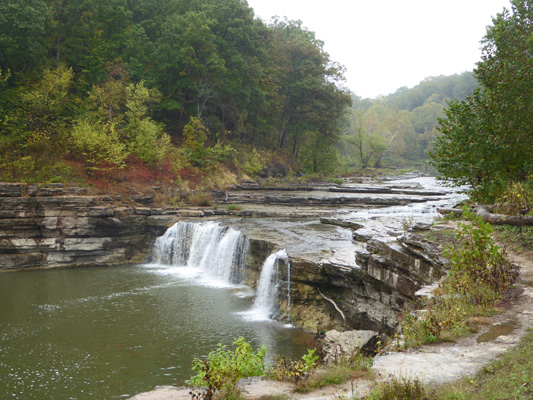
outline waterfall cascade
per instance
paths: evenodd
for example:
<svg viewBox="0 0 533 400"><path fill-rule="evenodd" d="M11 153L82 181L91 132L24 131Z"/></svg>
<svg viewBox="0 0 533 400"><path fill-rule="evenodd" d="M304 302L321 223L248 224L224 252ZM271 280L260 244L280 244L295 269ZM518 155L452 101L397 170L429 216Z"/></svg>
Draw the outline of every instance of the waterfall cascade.
<svg viewBox="0 0 533 400"><path fill-rule="evenodd" d="M289 265L288 260L288 256L285 250L281 250L269 256L265 261L263 265L256 292L257 292L254 304L250 313L254 320L266 320L271 318L276 311L277 299L277 294L279 282L277 275L277 266L281 260Z"/></svg>
<svg viewBox="0 0 533 400"><path fill-rule="evenodd" d="M227 283L243 283L245 279L245 267L246 259L249 249L249 241L239 232L231 228L222 226L214 222L193 223L189 222L178 222L166 231L164 235L156 239L152 255L152 263L157 264L184 267L197 268L214 278ZM252 320L268 320L276 314L278 302L278 290L282 284L287 284L287 311L290 312L290 265L286 251L282 250L269 256L264 262L256 289L256 298L251 310L245 314ZM278 273L280 263L285 263L287 271L287 281L283 283Z"/></svg>
<svg viewBox="0 0 533 400"><path fill-rule="evenodd" d="M179 222L166 231L164 235L156 239L152 256L152 261L157 264L194 267L201 269L213 277L228 283L243 283L245 276L245 263L249 248L249 242L241 233L231 228L222 226L214 222L197 223Z"/></svg>

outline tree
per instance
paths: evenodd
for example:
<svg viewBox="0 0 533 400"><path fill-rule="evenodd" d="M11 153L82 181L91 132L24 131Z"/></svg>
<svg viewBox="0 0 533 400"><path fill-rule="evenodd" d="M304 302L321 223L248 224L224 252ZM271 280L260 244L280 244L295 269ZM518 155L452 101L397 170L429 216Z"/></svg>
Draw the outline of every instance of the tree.
<svg viewBox="0 0 533 400"><path fill-rule="evenodd" d="M525 180L533 171L533 105L533 8L528 0L512 0L511 4L512 12L506 9L495 17L482 42L483 46L482 59L478 64L475 74L482 88L463 101L450 103L445 112L446 118L439 121L439 131L443 134L437 140L432 156L433 163L438 169L444 180L456 185L467 183L471 185L475 195L480 200L492 197L496 187L505 185L510 180Z"/></svg>
<svg viewBox="0 0 533 400"><path fill-rule="evenodd" d="M51 14L44 0L27 0L23 1L15 0L3 0L0 4L0 67L5 70L9 69L13 72L23 71L38 64L45 55L47 51L46 47L47 31L51 23Z"/></svg>

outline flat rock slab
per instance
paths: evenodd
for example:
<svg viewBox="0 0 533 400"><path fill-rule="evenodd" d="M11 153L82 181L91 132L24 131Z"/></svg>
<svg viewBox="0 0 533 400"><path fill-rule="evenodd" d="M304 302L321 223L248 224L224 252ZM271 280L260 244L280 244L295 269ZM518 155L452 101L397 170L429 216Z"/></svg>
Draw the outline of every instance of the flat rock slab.
<svg viewBox="0 0 533 400"><path fill-rule="evenodd" d="M191 400L191 395L189 394L191 390L190 388L179 388L171 386L162 386L156 388L152 391L138 394L130 398L130 400Z"/></svg>
<svg viewBox="0 0 533 400"><path fill-rule="evenodd" d="M456 343L430 345L417 349L404 352L392 353L376 357L373 366L373 370L379 373L384 380L392 376L399 378L418 379L424 382L440 384L457 380L465 376L473 376L487 364L519 343L521 338L529 328L533 326L533 288L526 287L520 302L504 313L497 316L496 326L502 323L511 323L516 324L515 330L508 334L499 336L492 341L479 343L475 338L468 338L460 340Z"/></svg>

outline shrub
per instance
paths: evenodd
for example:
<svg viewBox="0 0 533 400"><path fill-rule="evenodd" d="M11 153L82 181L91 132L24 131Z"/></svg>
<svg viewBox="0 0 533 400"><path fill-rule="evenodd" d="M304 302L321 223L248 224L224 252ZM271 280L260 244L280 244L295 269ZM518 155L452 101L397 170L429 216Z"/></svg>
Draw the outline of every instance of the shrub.
<svg viewBox="0 0 533 400"><path fill-rule="evenodd" d="M254 352L250 344L246 342L244 338L240 337L233 342L236 347L235 351L226 350L226 346L219 344L217 349L209 353L207 359L194 358L193 362L192 369L198 373L187 382L188 386L197 387L205 386L208 388L205 396L206 400L211 399L215 392L222 390L226 392L235 394L234 387L238 380L245 377L256 376L262 375L264 371L264 361L267 351L265 345Z"/></svg>
<svg viewBox="0 0 533 400"><path fill-rule="evenodd" d="M499 211L508 215L523 215L533 211L533 188L531 180L526 182L509 182L504 192L496 200L496 202L499 206Z"/></svg>
<svg viewBox="0 0 533 400"><path fill-rule="evenodd" d="M71 136L74 146L83 157L88 164L93 168L100 163L107 163L116 167L123 167L125 159L127 155L125 145L118 140L118 136L113 124L107 124L103 125L97 124L93 124L85 120L81 120L72 128Z"/></svg>
<svg viewBox="0 0 533 400"><path fill-rule="evenodd" d="M226 208L227 211L238 211L242 210L242 207L240 205L234 204L228 204Z"/></svg>
<svg viewBox="0 0 533 400"><path fill-rule="evenodd" d="M210 194L209 193L201 192L196 192L198 193L194 193L189 196L189 202L194 205L199 206L210 206L212 202L212 199Z"/></svg>
<svg viewBox="0 0 533 400"><path fill-rule="evenodd" d="M518 277L518 267L509 261L505 252L495 244L492 238L493 228L479 217L473 217L471 213L472 224L459 223L457 236L461 243L459 247L448 248L443 254L450 259L450 272L446 282L448 292L461 294L475 304L489 304L493 302L499 293L511 287Z"/></svg>
<svg viewBox="0 0 533 400"><path fill-rule="evenodd" d="M299 360L291 360L279 355L276 357L276 361L270 368L267 373L267 375L270 379L282 381L287 380L292 380L297 381L299 380L316 367L319 357L315 355L316 349L308 349L306 354Z"/></svg>
<svg viewBox="0 0 533 400"><path fill-rule="evenodd" d="M493 231L491 226L480 219L465 211L465 215L472 219L471 224L459 223L459 228L456 234L460 244L447 249L444 253L450 260L450 272L436 292L437 296L430 304L424 304L426 310L418 317L406 311L403 316L402 328L407 348L423 344L448 340L467 334L476 328L468 322L470 317L485 314L491 310L500 298L501 293L509 289L518 277L518 267L508 260L504 251L495 245L491 235Z"/></svg>
<svg viewBox="0 0 533 400"><path fill-rule="evenodd" d="M308 350L308 354L303 356L301 360L296 361L283 359L279 357L277 363L268 371L268 377L272 379L283 380L295 380L297 384L295 391L302 393L307 393L313 390L331 385L342 384L348 380L363 377L369 377L371 374L372 359L364 356L358 352L349 357L342 357L335 363L324 365L319 369L317 369L318 356L315 356L315 350Z"/></svg>

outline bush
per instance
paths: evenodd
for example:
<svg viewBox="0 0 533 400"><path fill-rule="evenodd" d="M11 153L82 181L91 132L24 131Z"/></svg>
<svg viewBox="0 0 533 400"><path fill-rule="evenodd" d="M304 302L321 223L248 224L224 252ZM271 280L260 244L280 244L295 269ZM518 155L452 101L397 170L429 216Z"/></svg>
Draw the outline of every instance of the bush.
<svg viewBox="0 0 533 400"><path fill-rule="evenodd" d="M301 360L288 360L279 356L277 362L270 369L267 375L270 379L281 380L294 380L297 384L295 391L302 393L307 393L316 389L332 385L342 384L348 380L363 377L369 377L371 373L372 359L364 356L359 353L355 353L350 357L342 357L336 363L324 365L319 369L317 369L318 361L318 356L315 356L315 350L308 350L308 354L303 356Z"/></svg>
<svg viewBox="0 0 533 400"><path fill-rule="evenodd" d="M265 345L254 352L250 344L246 342L244 338L240 337L233 342L236 347L235 351L226 350L226 346L219 344L217 349L209 353L207 359L194 358L192 369L198 373L187 382L188 386L197 387L207 386L206 400L211 399L215 392L222 390L226 392L235 394L234 386L239 379L252 376L259 376L263 374L264 370L264 361L267 351Z"/></svg>
<svg viewBox="0 0 533 400"><path fill-rule="evenodd" d="M498 204L499 211L507 215L524 215L533 212L533 182L530 180L526 182L509 182L505 190L496 200L496 204Z"/></svg>
<svg viewBox="0 0 533 400"><path fill-rule="evenodd" d="M305 376L316 367L319 357L315 355L316 349L307 349L308 353L299 360L291 360L279 355L277 356L276 361L272 367L268 371L266 376L270 379L282 381L289 380L297 381Z"/></svg>
<svg viewBox="0 0 533 400"><path fill-rule="evenodd" d="M194 193L189 196L189 202L194 205L199 206L210 206L212 202L212 199L210 194L209 193L201 192L196 192L198 193Z"/></svg>
<svg viewBox="0 0 533 400"><path fill-rule="evenodd" d="M459 223L457 236L461 243L460 247L447 249L443 254L450 259L450 272L446 282L448 292L460 294L466 297L474 304L489 304L493 302L499 293L510 288L518 276L518 267L509 261L505 252L495 244L492 238L493 228L480 218L467 213L472 220L471 224Z"/></svg>
<svg viewBox="0 0 533 400"><path fill-rule="evenodd" d="M450 272L436 292L437 297L429 304L424 304L426 310L419 317L407 312L403 314L402 328L407 347L448 340L467 334L476 328L467 323L471 316L487 314L498 302L503 292L511 288L518 276L518 267L508 260L504 251L496 246L492 238L493 229L489 224L465 211L465 215L472 219L471 224L459 223L459 228L456 235L461 245L448 248L443 254L450 258Z"/></svg>
<svg viewBox="0 0 533 400"><path fill-rule="evenodd" d="M119 168L124 166L124 160L127 155L125 145L118 140L118 136L113 124L107 124L103 125L97 124L92 124L85 120L80 120L73 128L71 134L72 141L74 146L88 164L93 167L100 163L107 163Z"/></svg>

